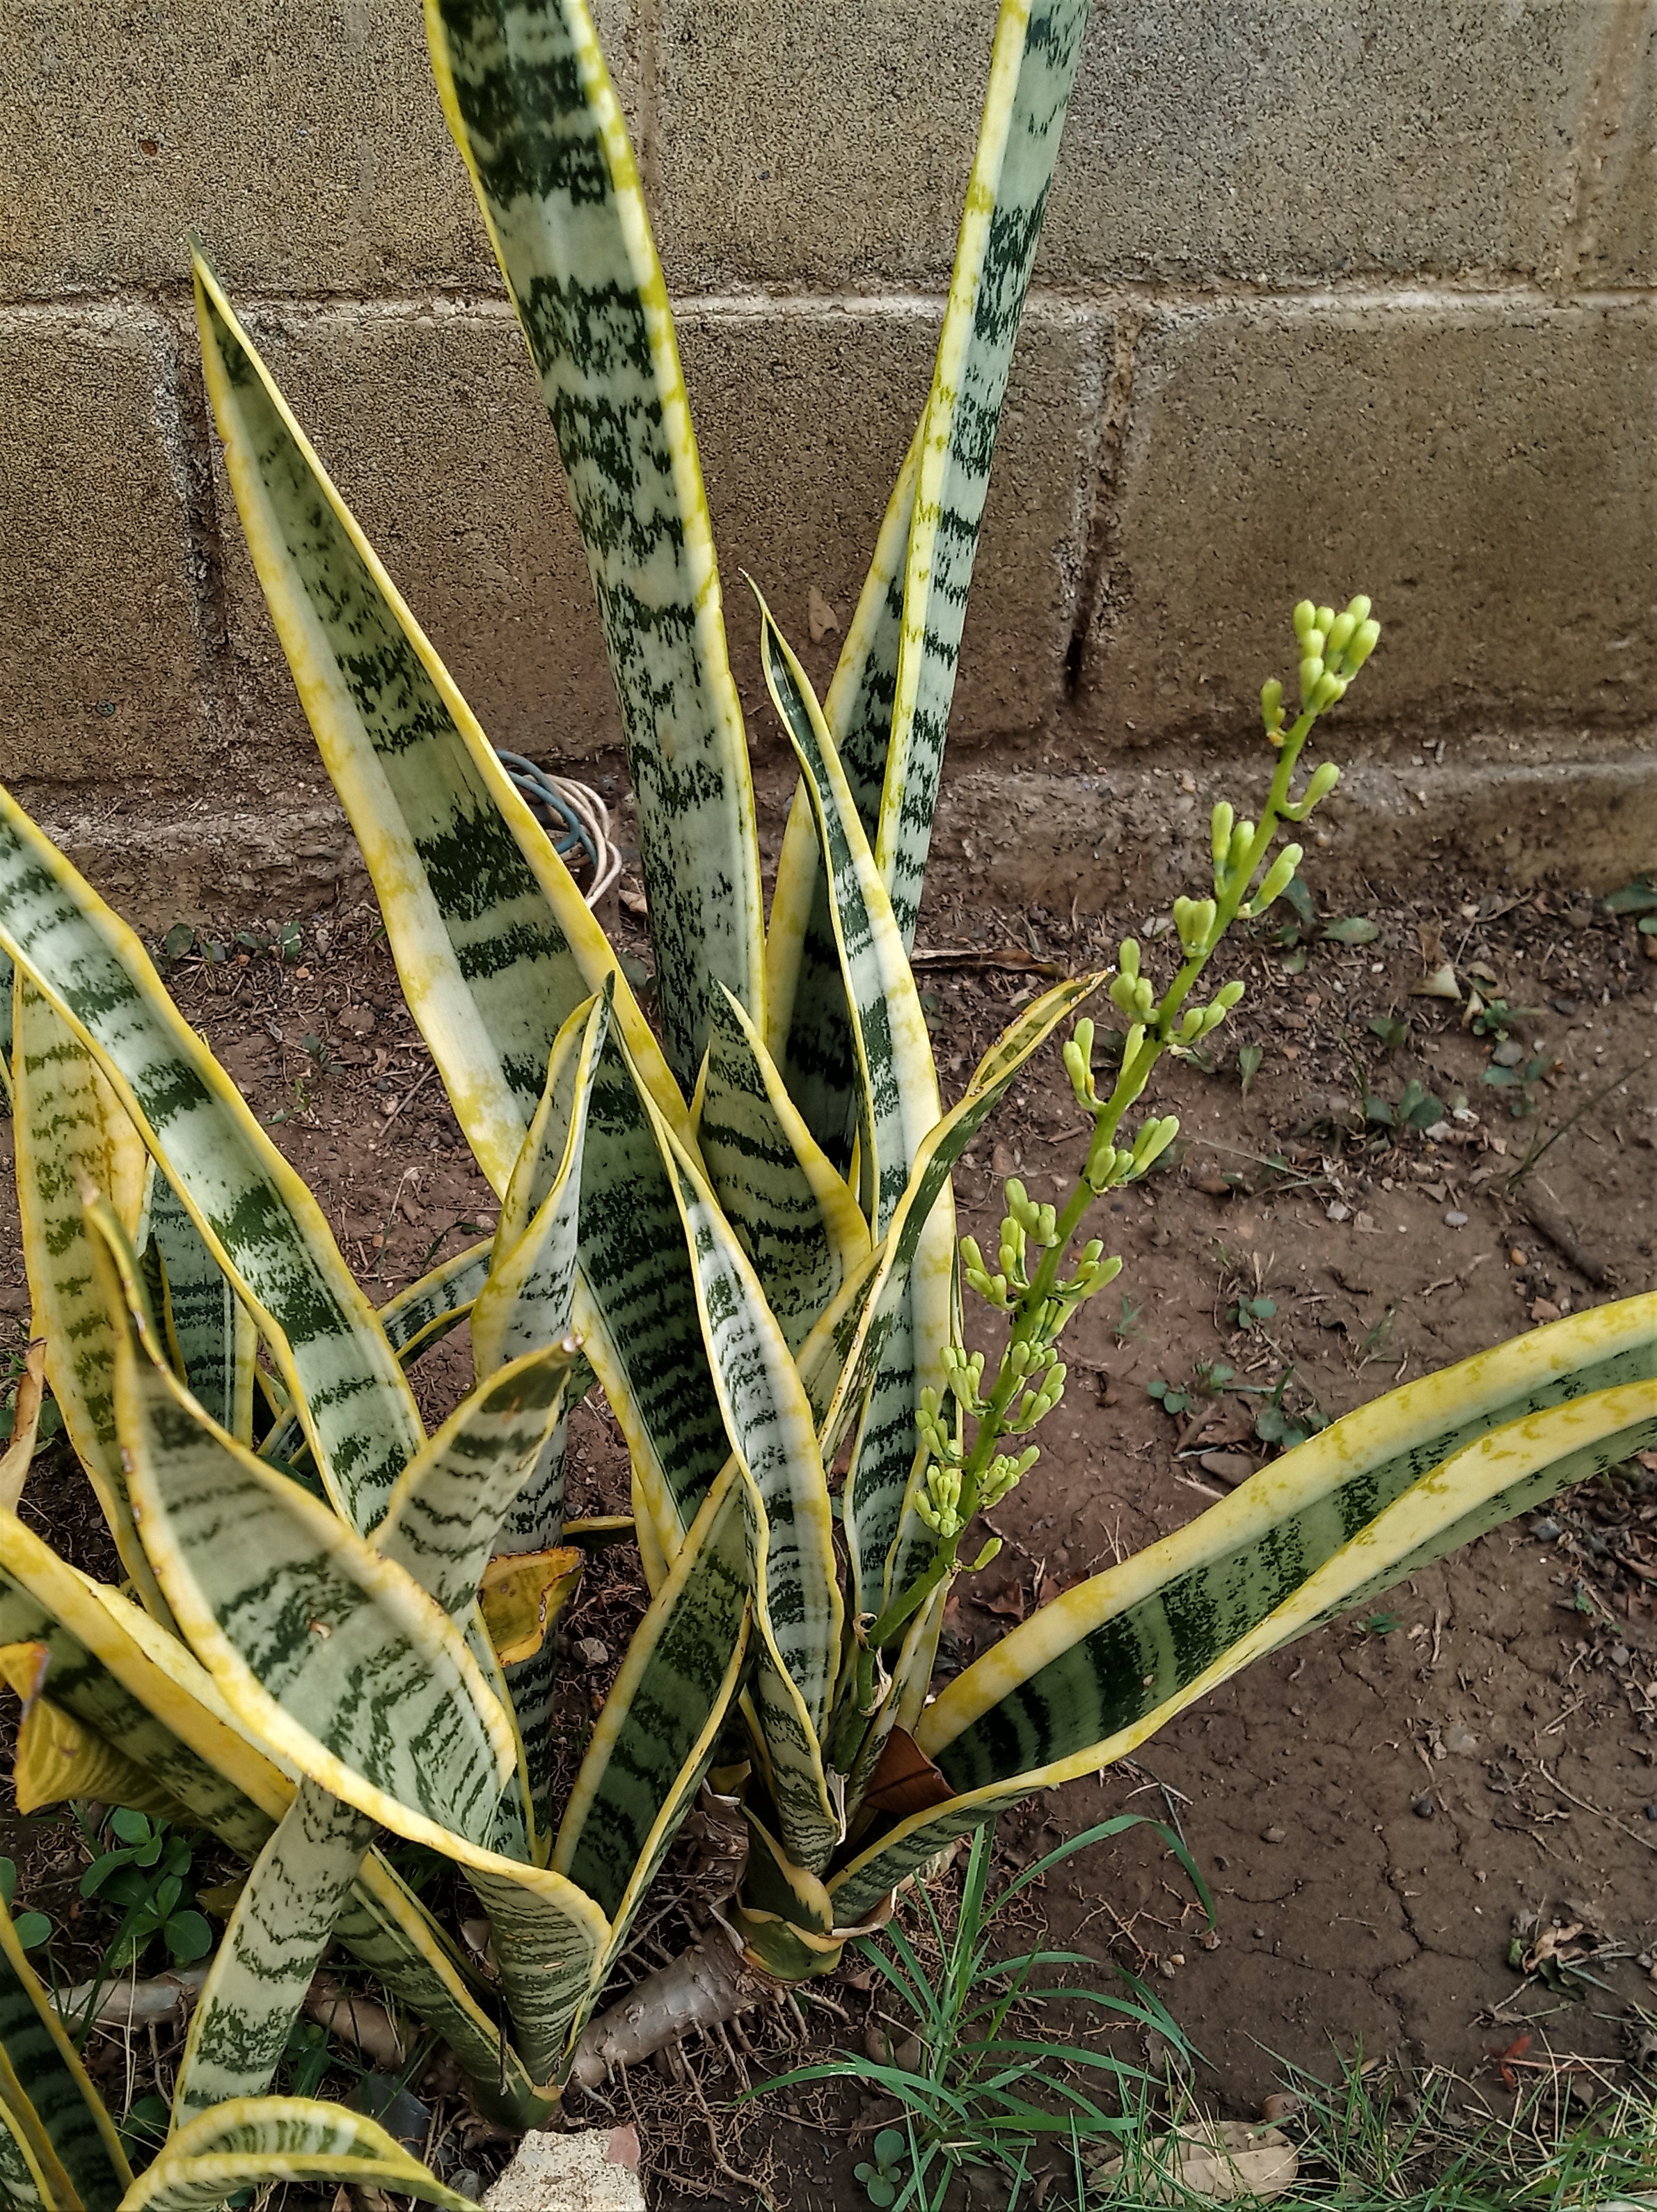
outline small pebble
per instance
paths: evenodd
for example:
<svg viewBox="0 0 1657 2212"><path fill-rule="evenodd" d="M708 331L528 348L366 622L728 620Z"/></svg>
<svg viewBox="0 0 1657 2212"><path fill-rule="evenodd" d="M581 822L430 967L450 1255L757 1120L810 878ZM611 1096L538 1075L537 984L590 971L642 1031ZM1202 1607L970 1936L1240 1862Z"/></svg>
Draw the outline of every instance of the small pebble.
<svg viewBox="0 0 1657 2212"><path fill-rule="evenodd" d="M1644 1809L1644 1816L1649 1821L1657 1822L1657 1802L1647 1804Z"/></svg>
<svg viewBox="0 0 1657 2212"><path fill-rule="evenodd" d="M1302 2109L1302 2099L1291 2093L1275 2093L1264 2100L1261 2108L1261 2118L1269 2123L1278 2123L1295 2117Z"/></svg>
<svg viewBox="0 0 1657 2212"><path fill-rule="evenodd" d="M1258 1940L1266 1940L1267 1932L1265 1928L1257 1926L1252 1931L1254 1938Z"/></svg>
<svg viewBox="0 0 1657 2212"><path fill-rule="evenodd" d="M1462 1723L1454 1723L1445 1730L1442 1741L1443 1747L1447 1753L1453 1755L1471 1755L1478 1750L1478 1741L1476 1735Z"/></svg>
<svg viewBox="0 0 1657 2212"><path fill-rule="evenodd" d="M1469 1218L1468 1215L1464 1212L1454 1209L1446 1212L1443 1218L1446 1224L1454 1228L1459 1228L1466 1225Z"/></svg>
<svg viewBox="0 0 1657 2212"><path fill-rule="evenodd" d="M1330 1203L1326 1209L1326 1217L1332 1222L1338 1223L1345 1221L1350 1216L1350 1209L1342 1202L1336 1200Z"/></svg>
<svg viewBox="0 0 1657 2212"><path fill-rule="evenodd" d="M1557 1541L1562 1534L1561 1525L1551 1518L1545 1517L1532 1524L1531 1533L1537 1540L1546 1543Z"/></svg>
<svg viewBox="0 0 1657 2212"><path fill-rule="evenodd" d="M1629 1647L1620 1643L1611 1646L1609 1656L1613 1667L1620 1669L1628 1666L1631 1656Z"/></svg>
<svg viewBox="0 0 1657 2212"><path fill-rule="evenodd" d="M581 1665L591 1670L600 1669L609 1662L610 1655L607 1645L598 1638L584 1638L575 1641L573 1646L574 1654Z"/></svg>
<svg viewBox="0 0 1657 2212"><path fill-rule="evenodd" d="M1282 1844L1287 1840L1288 1832L1283 1826L1274 1824L1262 1831L1262 1839L1272 1844Z"/></svg>
<svg viewBox="0 0 1657 2212"><path fill-rule="evenodd" d="M1437 1808L1432 1796L1424 1795L1413 1802L1411 1809L1416 1816L1422 1819L1434 1818Z"/></svg>

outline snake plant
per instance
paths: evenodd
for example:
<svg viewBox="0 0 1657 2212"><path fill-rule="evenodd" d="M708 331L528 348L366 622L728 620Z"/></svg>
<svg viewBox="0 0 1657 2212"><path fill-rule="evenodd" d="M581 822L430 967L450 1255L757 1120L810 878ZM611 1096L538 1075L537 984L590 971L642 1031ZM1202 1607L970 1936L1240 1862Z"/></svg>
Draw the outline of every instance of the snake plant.
<svg viewBox="0 0 1657 2212"><path fill-rule="evenodd" d="M1028 1793L1101 1768L1236 1669L1549 1493L1657 1437L1657 1297L1580 1314L1384 1398L1291 1451L1181 1531L1047 1605L931 1698L936 1641L978 1515L1028 1470L1028 1435L1063 1393L1062 1328L1118 1264L1082 1234L1094 1199L1150 1171L1174 1124L1128 1120L1160 1056L1193 1048L1241 990L1197 988L1228 927L1285 886L1299 853L1276 842L1333 783L1326 764L1296 791L1302 749L1379 635L1367 603L1296 610L1299 715L1262 696L1273 775L1259 823L1215 811L1213 896L1175 902L1179 963L1159 993L1139 947L1026 1006L945 1112L909 960L991 450L1083 27L1087 0L1005 0L934 380L824 702L760 604L764 674L801 773L767 917L748 755L683 380L632 152L584 0L427 0L434 75L540 379L587 556L625 727L655 966L652 1020L573 880L320 465L204 259L195 262L204 375L246 537L300 696L374 882L404 988L500 1213L496 1232L376 1311L349 1273L318 1206L171 1000L142 945L8 796L0 793L0 944L15 965L8 1052L26 1262L52 1389L107 1519L126 1580L99 1583L0 1510L0 1674L28 1686L15 1778L26 1806L92 1795L193 1823L252 1863L189 2028L167 2144L137 2179L8 1924L0 1920L0 2190L20 2206L211 2205L252 2182L324 2174L460 2203L364 2118L270 2089L317 1965L339 1942L455 2051L483 2108L522 2126L553 2112L564 2087L786 1981L822 1973L940 1849ZM630 1448L634 1539L652 1595L563 1803L554 1802L552 1622L580 1575L583 1530L563 1521L564 1411L600 1388ZM995 1260L955 1236L950 1170L1031 1055L1070 1022L1065 1064L1092 1137L1068 1202L1039 1206L1014 1182ZM721 1936L595 2020L637 1910L707 1779L740 1802L748 1858ZM428 1846L458 1869L489 1921L489 1978L395 1872L394 1841ZM428 1437L406 1376L410 1361L467 1318L476 1386ZM967 1352L962 1292L989 1306L998 1352ZM1090 1003L1115 1008L1114 1073L1101 1091Z"/></svg>

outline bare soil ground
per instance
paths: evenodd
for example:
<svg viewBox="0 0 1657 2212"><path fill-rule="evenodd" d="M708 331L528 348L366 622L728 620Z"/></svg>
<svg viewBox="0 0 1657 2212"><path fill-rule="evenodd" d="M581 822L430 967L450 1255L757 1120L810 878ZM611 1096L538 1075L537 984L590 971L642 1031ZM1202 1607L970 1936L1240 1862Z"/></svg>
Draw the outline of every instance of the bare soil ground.
<svg viewBox="0 0 1657 2212"><path fill-rule="evenodd" d="M1180 1526L1268 1455L1255 1427L1282 1377L1281 1413L1328 1416L1556 1315L1657 1284L1657 945L1581 894L1445 888L1430 907L1369 885L1341 910L1379 928L1281 942L1289 910L1223 957L1249 992L1208 1066L1174 1066L1146 1105L1181 1114L1184 1133L1163 1173L1105 1208L1101 1233L1127 1264L1071 1331L1070 1395L1042 1431L1043 1460L995 1518L1005 1551L952 1604L947 1657L957 1666L1069 1583ZM1640 2007L1657 2012L1657 1460L1417 1576L1360 1623L1335 1626L1258 1666L1164 1731L1132 1766L1041 1800L1001 1827L1008 1868L1115 1809L1175 1817L1217 1899L1211 1932L1174 1864L1143 1830L1060 1869L1041 1899L1053 1938L1150 1978L1205 2060L1199 2080L1225 2109L1253 2114L1285 2060L1326 2072L1332 2045L1411 2068L1445 2064L1486 2078L1579 2061L1585 2096L1628 2057ZM191 952L172 969L174 991L319 1198L361 1279L382 1298L494 1223L494 1208L402 1001L375 917L365 908L307 922L297 963L230 943L217 965ZM1147 915L994 912L945 872L922 924L923 981L948 1093L1045 974L1102 965L1126 933L1156 948ZM762 2154L775 2202L801 2208L853 2201L847 2143L884 2117L868 2098L836 2108L832 2131L701 2118L734 2085L707 2056L696 2091L634 2085L659 2201L750 2201L708 2147ZM1032 1069L956 1178L963 1228L993 1230L1001 1177L1017 1170L1037 1199L1059 1197L1081 1158L1080 1126L1055 1055ZM13 1830L25 1904L69 1924L83 1849L64 1823ZM90 1505L59 1455L39 1462L25 1510L83 1565L110 1571ZM574 1424L573 1510L622 1508L625 1465L608 1416L591 1407ZM628 1554L609 1553L567 1630L619 1648L642 1593ZM0 1228L0 1317L20 1346L28 1314L8 1181ZM444 1412L469 1379L464 1332L416 1370L428 1417ZM870 1996L841 1977L810 2046L860 2045ZM610 1670L571 1671L564 1692L572 1759ZM1503 1041L1466 1024L1471 989L1527 1011ZM1411 995L1424 974L1449 963L1461 1000ZM643 926L622 911L618 936L642 960ZM1149 1385L1191 1395L1171 1414Z"/></svg>

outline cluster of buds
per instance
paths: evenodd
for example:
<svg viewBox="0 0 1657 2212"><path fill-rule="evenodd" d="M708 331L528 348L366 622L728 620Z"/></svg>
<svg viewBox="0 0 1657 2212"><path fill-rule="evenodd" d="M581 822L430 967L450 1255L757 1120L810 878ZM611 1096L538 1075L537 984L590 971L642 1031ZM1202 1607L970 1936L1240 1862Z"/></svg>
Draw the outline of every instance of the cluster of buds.
<svg viewBox="0 0 1657 2212"><path fill-rule="evenodd" d="M986 1470L980 1483L979 1503L982 1510L992 1509L1005 1498L1036 1462L1040 1455L1039 1447L1029 1445L1015 1457L998 1453Z"/></svg>
<svg viewBox="0 0 1657 2212"><path fill-rule="evenodd" d="M1053 1411L1063 1396L1067 1371L1053 1343L1032 1339L1017 1340L1010 1345L1004 1359L1003 1372L1028 1385L1016 1404L1009 1406L1001 1423L1004 1430L1017 1433L1027 1432Z"/></svg>

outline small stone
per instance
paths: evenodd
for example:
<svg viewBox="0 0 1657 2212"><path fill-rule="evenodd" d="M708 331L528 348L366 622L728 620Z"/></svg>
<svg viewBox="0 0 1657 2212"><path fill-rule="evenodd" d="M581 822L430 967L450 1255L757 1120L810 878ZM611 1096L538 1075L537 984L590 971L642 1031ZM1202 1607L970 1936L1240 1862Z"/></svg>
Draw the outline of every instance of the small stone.
<svg viewBox="0 0 1657 2212"><path fill-rule="evenodd" d="M1273 1824L1266 1828L1262 1832L1262 1839L1269 1844L1280 1844L1288 1839L1288 1830L1281 1825Z"/></svg>
<svg viewBox="0 0 1657 2212"><path fill-rule="evenodd" d="M1515 1267L1524 1267L1527 1257L1522 1249L1514 1246L1509 1249L1508 1255L1510 1263Z"/></svg>
<svg viewBox="0 0 1657 2212"><path fill-rule="evenodd" d="M1253 1936L1257 1940L1266 1940L1267 1934L1266 1929L1258 1926L1252 1930Z"/></svg>
<svg viewBox="0 0 1657 2212"><path fill-rule="evenodd" d="M1444 1731L1442 1741L1443 1750L1449 1755L1472 1755L1478 1750L1478 1738L1462 1723L1454 1723Z"/></svg>
<svg viewBox="0 0 1657 2212"><path fill-rule="evenodd" d="M1256 1471L1255 1462L1245 1454L1235 1451L1217 1450L1202 1454L1199 1462L1204 1470L1229 1488L1235 1488L1248 1480Z"/></svg>
<svg viewBox="0 0 1657 2212"><path fill-rule="evenodd" d="M1629 1647L1620 1643L1611 1646L1609 1656L1612 1667L1621 1669L1629 1666L1631 1655Z"/></svg>
<svg viewBox="0 0 1657 2212"><path fill-rule="evenodd" d="M582 1666L595 1672L609 1664L610 1654L607 1645L597 1637L578 1638L572 1646L574 1655Z"/></svg>
<svg viewBox="0 0 1657 2212"><path fill-rule="evenodd" d="M1411 1809L1416 1816L1422 1819L1430 1819L1435 1817L1437 1808L1434 1800L1430 1796L1423 1795L1413 1802Z"/></svg>
<svg viewBox="0 0 1657 2212"><path fill-rule="evenodd" d="M1530 1532L1537 1540L1546 1543L1557 1541L1562 1534L1561 1525L1552 1519L1545 1517L1533 1523Z"/></svg>
<svg viewBox="0 0 1657 2212"><path fill-rule="evenodd" d="M1446 1212L1443 1218L1446 1224L1454 1228L1460 1228L1467 1224L1470 1217L1465 1212L1455 1208Z"/></svg>
<svg viewBox="0 0 1657 2212"><path fill-rule="evenodd" d="M1302 2100L1297 2094L1279 2092L1267 2096L1261 2106L1262 2120L1274 2124L1296 2117L1302 2111Z"/></svg>
<svg viewBox="0 0 1657 2212"><path fill-rule="evenodd" d="M1657 1802L1647 1803L1644 1808L1644 1817L1649 1821L1657 1822Z"/></svg>
<svg viewBox="0 0 1657 2212"><path fill-rule="evenodd" d="M1554 1010L1562 1016L1568 1018L1574 1016L1577 1010L1577 1002L1574 998L1563 995L1552 997L1550 1002Z"/></svg>
<svg viewBox="0 0 1657 2212"><path fill-rule="evenodd" d="M1553 1322L1562 1318L1561 1307L1551 1300L1539 1297L1532 1301L1528 1309L1529 1317L1534 1322L1539 1323Z"/></svg>
<svg viewBox="0 0 1657 2212"><path fill-rule="evenodd" d="M1338 1223L1347 1220L1350 1214L1350 1209L1342 1202L1336 1200L1331 1202L1326 1208L1326 1218L1332 1222Z"/></svg>
<svg viewBox="0 0 1657 2212"><path fill-rule="evenodd" d="M1369 1234L1378 1233L1373 1216L1367 1210L1358 1209L1354 1217L1354 1228L1357 1232Z"/></svg>
<svg viewBox="0 0 1657 2212"><path fill-rule="evenodd" d="M1429 1126L1423 1133L1429 1141L1442 1142L1453 1133L1450 1121L1441 1120Z"/></svg>

